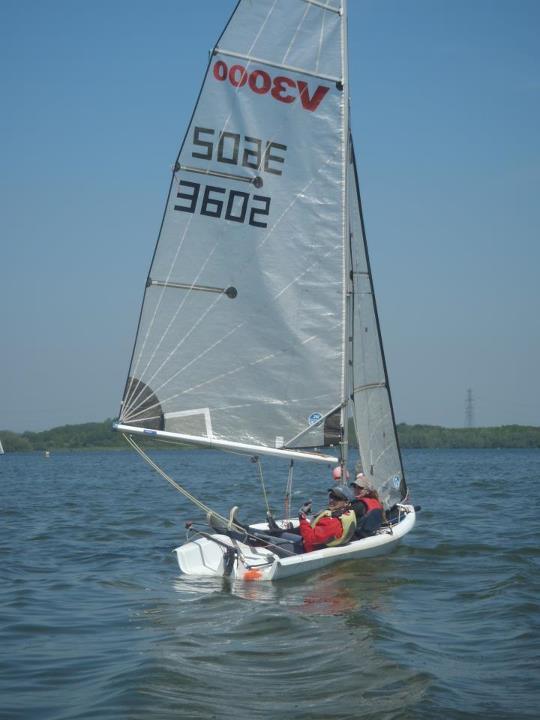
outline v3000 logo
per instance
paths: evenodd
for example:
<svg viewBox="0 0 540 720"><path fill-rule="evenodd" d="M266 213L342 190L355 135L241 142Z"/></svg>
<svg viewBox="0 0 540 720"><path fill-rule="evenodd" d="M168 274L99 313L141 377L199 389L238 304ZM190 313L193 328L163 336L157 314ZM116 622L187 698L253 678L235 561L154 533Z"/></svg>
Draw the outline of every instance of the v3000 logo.
<svg viewBox="0 0 540 720"><path fill-rule="evenodd" d="M311 95L307 82L300 80L294 80L283 75L272 77L264 70L258 69L248 72L243 65L235 64L230 67L222 60L218 60L213 67L213 74L216 80L223 82L227 81L234 87L240 88L246 86L255 94L262 95L269 93L277 101L287 104L294 103L298 98L304 109L312 112L317 109L329 90L329 86L319 85Z"/></svg>

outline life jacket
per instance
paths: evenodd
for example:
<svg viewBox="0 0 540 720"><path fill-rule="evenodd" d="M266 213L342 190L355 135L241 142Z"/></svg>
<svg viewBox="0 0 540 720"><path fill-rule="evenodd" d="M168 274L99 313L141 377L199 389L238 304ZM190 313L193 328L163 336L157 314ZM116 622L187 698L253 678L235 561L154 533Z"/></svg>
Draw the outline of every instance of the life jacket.
<svg viewBox="0 0 540 720"><path fill-rule="evenodd" d="M343 530L342 534L339 538L335 538L326 543L321 547L332 547L342 545L348 542L354 534L356 527L356 515L352 509L349 509L342 512L337 518L341 523ZM334 513L328 509L322 511L311 520L311 527L314 528L318 521L323 517L336 517Z"/></svg>
<svg viewBox="0 0 540 720"><path fill-rule="evenodd" d="M366 497L357 498L366 506L366 513L376 509L383 510L383 507L379 500L375 498Z"/></svg>

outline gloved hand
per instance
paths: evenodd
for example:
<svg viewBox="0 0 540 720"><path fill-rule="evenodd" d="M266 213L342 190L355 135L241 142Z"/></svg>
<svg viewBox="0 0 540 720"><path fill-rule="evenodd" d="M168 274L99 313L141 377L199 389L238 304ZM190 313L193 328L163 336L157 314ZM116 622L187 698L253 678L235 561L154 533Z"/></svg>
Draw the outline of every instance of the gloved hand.
<svg viewBox="0 0 540 720"><path fill-rule="evenodd" d="M307 514L311 513L312 507L312 501L311 499L307 501L301 506L301 507L298 512L298 516L301 520L303 518L305 519L307 515Z"/></svg>

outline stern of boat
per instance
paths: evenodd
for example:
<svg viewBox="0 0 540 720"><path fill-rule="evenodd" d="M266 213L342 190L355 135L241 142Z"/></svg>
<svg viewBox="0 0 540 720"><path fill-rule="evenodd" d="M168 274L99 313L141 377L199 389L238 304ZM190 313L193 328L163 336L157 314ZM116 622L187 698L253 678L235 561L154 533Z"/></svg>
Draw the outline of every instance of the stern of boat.
<svg viewBox="0 0 540 720"><path fill-rule="evenodd" d="M248 581L267 580L272 579L279 565L279 558L269 551L262 548L254 548L239 542L233 541L226 535L213 535L212 539L204 537L188 542L174 550L176 554L180 569L183 574L194 576L226 577Z"/></svg>

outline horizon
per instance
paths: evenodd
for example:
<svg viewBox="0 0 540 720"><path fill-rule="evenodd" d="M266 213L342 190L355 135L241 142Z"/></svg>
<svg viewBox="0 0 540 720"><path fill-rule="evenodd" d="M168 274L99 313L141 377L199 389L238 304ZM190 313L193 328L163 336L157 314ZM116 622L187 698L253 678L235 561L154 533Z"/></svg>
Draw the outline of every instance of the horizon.
<svg viewBox="0 0 540 720"><path fill-rule="evenodd" d="M540 49L537 39L540 4L530 0L515 5L502 0L446 3L442 0L365 0L349 4L351 116L373 277L397 423L465 429L467 390L473 388L475 427L540 426L540 343L538 282L540 211L536 196L540 178ZM19 434L96 421L87 418L116 416L125 383L147 271L155 244L174 163L206 69L207 55L228 19L235 3L207 0L187 8L171 0L162 0L156 5L98 0L88 6L63 0L4 2L0 55L4 69L5 111L1 119L4 166L1 206L4 274L0 295L4 321L0 373L0 424Z"/></svg>
<svg viewBox="0 0 540 720"><path fill-rule="evenodd" d="M412 423L404 421L396 422L397 429L402 425L413 428L415 427L436 428L444 430L481 430L513 427L533 429L540 429L540 425L525 425L513 423L489 426L480 426L476 425L470 426L457 426L453 427L421 423ZM104 420L90 420L79 423L66 423L37 431L33 430L16 431L6 428L0 429L0 433L12 433L18 435L23 435L27 433L33 433L37 434L49 432L67 427L76 427L82 425L100 425L109 422L111 423L111 432L113 432L112 423L116 422L117 418L107 418Z"/></svg>

